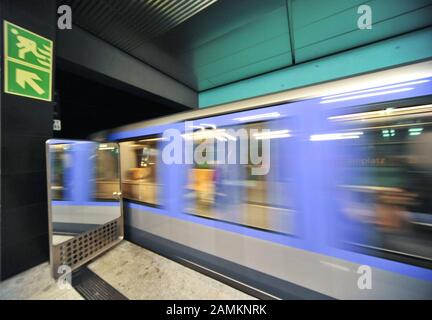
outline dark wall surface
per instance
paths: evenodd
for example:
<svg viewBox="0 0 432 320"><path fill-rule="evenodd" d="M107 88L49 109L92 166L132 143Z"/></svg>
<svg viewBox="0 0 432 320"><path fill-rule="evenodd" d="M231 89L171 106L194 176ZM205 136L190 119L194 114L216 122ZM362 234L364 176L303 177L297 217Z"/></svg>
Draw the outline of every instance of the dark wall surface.
<svg viewBox="0 0 432 320"><path fill-rule="evenodd" d="M49 255L48 246L48 225L46 183L45 162L45 141L52 137L52 125L53 103L4 93L3 78L4 69L2 60L1 64L2 74L2 88L0 101L1 133L1 202L0 221L1 225L0 236L0 255L1 263L0 278L4 279L47 260ZM6 20L55 41L56 27L56 8L54 0L0 0L0 7L1 21ZM3 54L3 31L0 45Z"/></svg>
<svg viewBox="0 0 432 320"><path fill-rule="evenodd" d="M98 131L114 128L123 125L187 110L191 108L140 90L133 92L121 89L121 84L103 79L96 81L92 79L95 75L90 76L86 72L70 71L70 67L58 62L56 77L56 98L57 102L55 118L61 120L61 131L54 131L55 138L80 139L86 139L89 135Z"/></svg>

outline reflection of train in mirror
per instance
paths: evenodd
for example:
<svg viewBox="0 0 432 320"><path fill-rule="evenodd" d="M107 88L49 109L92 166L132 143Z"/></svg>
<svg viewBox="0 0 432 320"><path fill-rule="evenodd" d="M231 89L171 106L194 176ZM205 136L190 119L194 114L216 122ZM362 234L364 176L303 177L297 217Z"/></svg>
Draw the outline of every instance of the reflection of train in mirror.
<svg viewBox="0 0 432 320"><path fill-rule="evenodd" d="M106 144L97 145L94 143L82 141L57 140L51 140L50 145L51 161L50 165L52 172L50 179L51 191L52 200L63 201L73 201L81 195L89 201L93 200L97 201L104 200L117 200L118 178L118 149L114 146ZM89 188L83 188L73 180L73 176L79 174L79 178L86 181ZM79 161L79 157L85 155L88 160L88 164L84 167Z"/></svg>
<svg viewBox="0 0 432 320"><path fill-rule="evenodd" d="M346 92L344 81L339 81L326 96L316 97L269 106L222 106L184 113L120 128L107 133L106 139L120 143L122 189L125 208L125 230L129 240L192 264L201 266L224 276L284 298L294 295L321 298L432 298L432 81L428 77L364 88ZM216 160L198 164L165 164L160 154L168 142L161 137L166 128L184 130L184 122L190 120L197 126L189 137L197 144L210 137L213 145L205 152L222 153L221 145L231 139L223 133L230 129L269 130L264 136L249 136L246 138L270 141L269 172L265 175L252 175L253 163L230 164ZM363 265L370 266L372 273L372 290L358 287L358 268ZM234 137L239 145L242 138Z"/></svg>

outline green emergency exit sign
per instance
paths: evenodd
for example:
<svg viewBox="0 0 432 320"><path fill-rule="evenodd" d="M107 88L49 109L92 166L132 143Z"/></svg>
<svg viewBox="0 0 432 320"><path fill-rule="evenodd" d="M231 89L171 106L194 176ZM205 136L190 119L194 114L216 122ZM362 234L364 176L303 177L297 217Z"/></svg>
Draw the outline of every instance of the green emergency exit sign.
<svg viewBox="0 0 432 320"><path fill-rule="evenodd" d="M50 40L9 22L4 20L4 74L5 92L11 94L48 101L52 101L52 72L53 42Z"/></svg>

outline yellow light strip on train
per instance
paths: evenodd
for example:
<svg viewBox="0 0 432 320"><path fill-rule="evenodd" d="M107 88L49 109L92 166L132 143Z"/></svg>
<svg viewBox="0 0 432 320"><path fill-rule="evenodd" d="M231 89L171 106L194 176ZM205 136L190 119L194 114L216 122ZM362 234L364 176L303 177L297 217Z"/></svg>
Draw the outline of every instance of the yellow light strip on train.
<svg viewBox="0 0 432 320"><path fill-rule="evenodd" d="M359 139L362 134L363 136L363 132L348 132L346 133L333 133L319 134L311 135L309 140L312 141L327 141L333 140L354 139Z"/></svg>
<svg viewBox="0 0 432 320"><path fill-rule="evenodd" d="M366 112L336 116L329 117L328 119L334 121L344 121L361 120L365 120L369 119L386 117L403 115L419 113L432 111L432 105L425 105L423 106L419 106L400 108L395 109L393 108L388 108L383 110Z"/></svg>
<svg viewBox="0 0 432 320"><path fill-rule="evenodd" d="M273 139L280 138L284 138L291 137L290 132L289 130L276 130L278 131L273 131L256 133L253 135L255 139L260 140Z"/></svg>
<svg viewBox="0 0 432 320"><path fill-rule="evenodd" d="M322 100L332 99L346 96L355 95L363 93L372 92L396 88L409 86L417 84L425 83L430 81L429 79L425 79L423 80L413 81L411 82L403 83L392 85L375 88L368 89L355 91L339 94L323 97Z"/></svg>
<svg viewBox="0 0 432 320"><path fill-rule="evenodd" d="M270 112L272 113L258 114L260 115L247 116L243 117L235 118L232 120L243 122L251 121L255 120L259 120L272 118L276 118L281 116L282 115L278 112Z"/></svg>
<svg viewBox="0 0 432 320"><path fill-rule="evenodd" d="M390 94L402 92L409 91L414 89L414 87L410 87L408 88L404 88L392 90L369 93L351 96L326 100L324 100L320 101L320 104L324 104L336 102L354 100L363 98L376 96Z"/></svg>

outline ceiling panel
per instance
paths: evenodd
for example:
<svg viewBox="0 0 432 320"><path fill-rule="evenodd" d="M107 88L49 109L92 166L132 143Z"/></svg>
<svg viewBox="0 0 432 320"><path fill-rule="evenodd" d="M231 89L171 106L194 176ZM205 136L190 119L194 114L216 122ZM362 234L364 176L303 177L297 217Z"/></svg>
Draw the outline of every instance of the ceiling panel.
<svg viewBox="0 0 432 320"><path fill-rule="evenodd" d="M67 0L73 7L74 23L199 92L219 86L347 50L432 25L432 0L230 0ZM357 9L362 3L372 6L373 30L359 30L357 26L358 14Z"/></svg>
<svg viewBox="0 0 432 320"><path fill-rule="evenodd" d="M294 48L296 62L302 62L363 45L401 34L430 25L432 21L432 0L375 0L369 1L351 0L347 1L339 0L327 1L305 0L292 0L293 20ZM360 30L356 24L360 16L357 12L358 6L365 3L372 8L372 29Z"/></svg>
<svg viewBox="0 0 432 320"><path fill-rule="evenodd" d="M232 82L287 66L292 65L290 40L289 36L287 4L286 0L238 0L234 1L226 0L220 0L214 5L177 28L156 39L156 43L167 52L171 52L181 64L185 65L192 73L196 80L195 87L201 91L228 82Z"/></svg>
<svg viewBox="0 0 432 320"><path fill-rule="evenodd" d="M126 51L130 51L139 46L143 43L164 33L180 24L218 0L102 0L65 0L60 3L70 5L72 9L74 22L99 37L117 46Z"/></svg>
<svg viewBox="0 0 432 320"><path fill-rule="evenodd" d="M234 69L230 71L213 77L208 80L212 83L207 88L224 85L239 79L243 79L250 78L257 75L267 73L269 70L272 71L276 69L282 68L287 66L287 61L291 61L291 53L286 53L264 60L262 60L251 65L246 66Z"/></svg>

